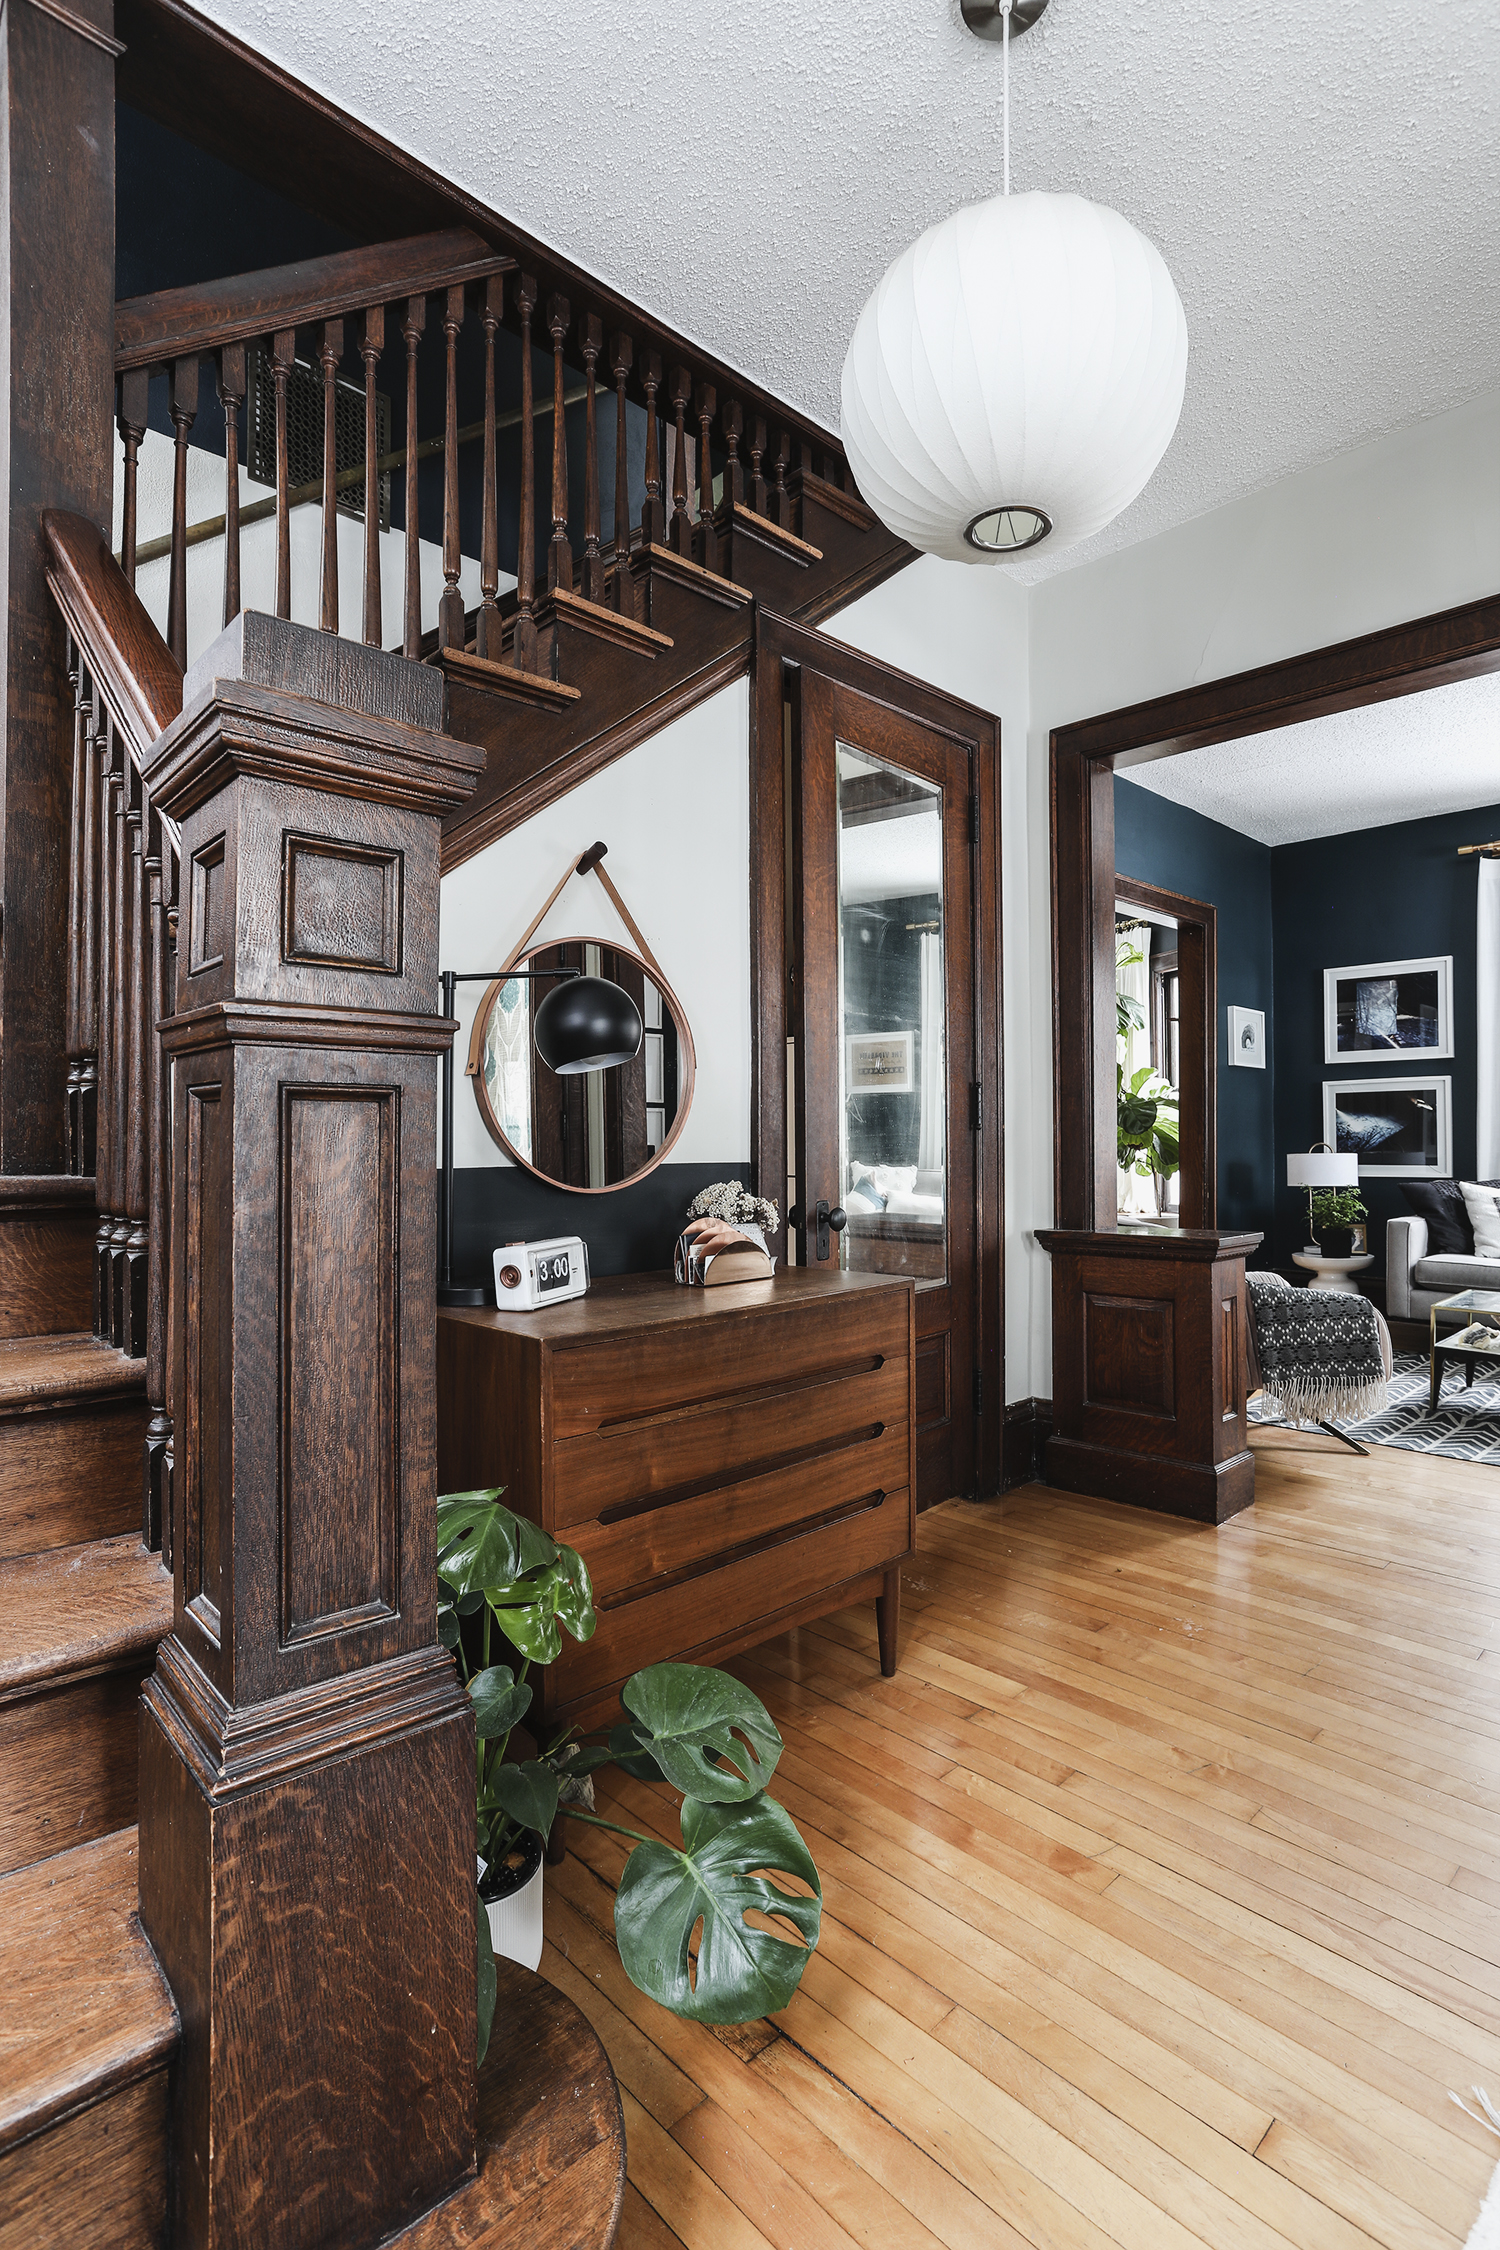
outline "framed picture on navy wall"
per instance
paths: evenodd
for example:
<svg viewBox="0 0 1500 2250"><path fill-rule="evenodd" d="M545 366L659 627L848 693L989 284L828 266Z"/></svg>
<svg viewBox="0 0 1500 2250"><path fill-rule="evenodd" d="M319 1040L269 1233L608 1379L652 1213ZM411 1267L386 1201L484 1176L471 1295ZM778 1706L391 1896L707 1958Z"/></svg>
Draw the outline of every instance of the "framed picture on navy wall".
<svg viewBox="0 0 1500 2250"><path fill-rule="evenodd" d="M1366 1078L1322 1082L1324 1138L1337 1153L1356 1153L1360 1177L1451 1177L1452 1168L1451 1117L1451 1079L1445 1076L1401 1078Z"/></svg>
<svg viewBox="0 0 1500 2250"><path fill-rule="evenodd" d="M1228 1032L1227 1059L1230 1067L1266 1069L1264 1011L1231 1005L1228 1009Z"/></svg>
<svg viewBox="0 0 1500 2250"><path fill-rule="evenodd" d="M1442 956L1324 969L1325 1063L1335 1064L1385 1055L1423 1060L1453 1058L1452 956Z"/></svg>

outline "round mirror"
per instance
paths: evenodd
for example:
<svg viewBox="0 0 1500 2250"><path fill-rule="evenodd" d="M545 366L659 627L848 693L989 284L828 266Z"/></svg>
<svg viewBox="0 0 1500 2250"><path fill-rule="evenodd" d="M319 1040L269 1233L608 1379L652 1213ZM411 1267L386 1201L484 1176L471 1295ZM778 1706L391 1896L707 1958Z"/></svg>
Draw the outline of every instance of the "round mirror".
<svg viewBox="0 0 1500 2250"><path fill-rule="evenodd" d="M582 1193L608 1192L643 1176L665 1157L681 1132L692 1098L695 1064L691 1034L680 1004L658 975L627 947L593 937L536 946L508 966L533 972L533 980L497 979L484 991L471 1039L469 1067L481 1115L489 1133L513 1161L552 1183ZM546 998L580 976L617 984L635 1005L644 1030L635 1058L609 1067L559 1073L542 1060L534 1036L537 1014Z"/></svg>

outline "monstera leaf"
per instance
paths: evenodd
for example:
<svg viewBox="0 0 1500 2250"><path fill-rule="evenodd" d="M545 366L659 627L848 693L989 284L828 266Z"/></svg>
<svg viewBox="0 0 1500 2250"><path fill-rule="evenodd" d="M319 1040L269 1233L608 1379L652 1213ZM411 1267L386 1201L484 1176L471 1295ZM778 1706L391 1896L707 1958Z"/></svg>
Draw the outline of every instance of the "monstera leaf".
<svg viewBox="0 0 1500 2250"><path fill-rule="evenodd" d="M520 1827L534 1830L546 1839L557 1811L560 1779L551 1766L540 1760L530 1760L523 1763L501 1765L489 1776L489 1788L506 1814Z"/></svg>
<svg viewBox="0 0 1500 2250"><path fill-rule="evenodd" d="M509 1666L496 1666L481 1672L470 1682L469 1693L475 1709L477 1737L482 1741L505 1737L526 1713L532 1702L532 1689L523 1682L517 1683Z"/></svg>
<svg viewBox="0 0 1500 2250"><path fill-rule="evenodd" d="M486 2056L497 1998L497 1974L488 1914L482 1901L476 1897L477 1913L477 2062L482 2065Z"/></svg>
<svg viewBox="0 0 1500 2250"><path fill-rule="evenodd" d="M748 1801L765 1789L784 1748L778 1731L760 1700L738 1681L714 1668L663 1662L634 1674L622 1690L622 1700L634 1718L641 1749L652 1757L664 1778L691 1799L718 1803Z"/></svg>
<svg viewBox="0 0 1500 2250"><path fill-rule="evenodd" d="M814 1862L789 1816L777 1802L762 1795L737 1804L713 1804L688 1799L682 1809L683 1850L652 1841L637 1845L626 1864L616 1897L615 1926L622 1963L638 1988L679 2016L719 2025L756 2020L788 2005L820 1929L821 1889ZM750 1908L785 1917L802 1933L806 1947L745 1923ZM812 1898L784 1891L764 1869L796 1876L812 1887ZM700 1916L703 1924L694 1980L689 1973L689 1941Z"/></svg>
<svg viewBox="0 0 1500 2250"><path fill-rule="evenodd" d="M454 1596L484 1592L555 1564L559 1552L554 1542L536 1525L498 1504L503 1488L491 1488L440 1497L437 1507L438 1575Z"/></svg>

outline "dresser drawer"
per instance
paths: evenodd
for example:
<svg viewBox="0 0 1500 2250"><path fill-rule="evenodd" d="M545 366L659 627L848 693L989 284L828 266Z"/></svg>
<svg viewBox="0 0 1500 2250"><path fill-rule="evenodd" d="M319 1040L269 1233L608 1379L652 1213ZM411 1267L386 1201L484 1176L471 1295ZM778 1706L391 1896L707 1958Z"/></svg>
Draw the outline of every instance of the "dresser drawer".
<svg viewBox="0 0 1500 2250"><path fill-rule="evenodd" d="M911 1384L905 1356L855 1373L825 1373L787 1382L781 1392L747 1395L737 1388L700 1403L608 1423L594 1433L558 1442L554 1447L552 1517L558 1536L577 1546L574 1530L609 1507L650 1497L713 1488L783 1464L793 1455L899 1429L905 1440Z"/></svg>
<svg viewBox="0 0 1500 2250"><path fill-rule="evenodd" d="M766 1319L760 1302L778 1285L758 1284L738 1308L717 1310L725 1291L683 1291L705 1310L700 1317L600 1339L585 1346L559 1346L549 1354L551 1436L559 1442L688 1403L731 1402L756 1389L779 1390L821 1372L857 1373L895 1362L905 1369L909 1351L909 1302L902 1293L888 1291L813 1304Z"/></svg>
<svg viewBox="0 0 1500 2250"><path fill-rule="evenodd" d="M681 1662L743 1633L748 1642L756 1623L827 1589L895 1564L912 1550L914 1519L910 1488L903 1488L864 1510L670 1586L600 1611L594 1637L582 1644L565 1641L563 1654L545 1673L549 1724L588 1711L601 1714L613 1705L619 1687L636 1670L661 1659L669 1651Z"/></svg>
<svg viewBox="0 0 1500 2250"><path fill-rule="evenodd" d="M909 1432L904 1418L895 1425L862 1434L830 1451L693 1496L664 1502L622 1503L606 1511L606 1519L569 1527L565 1538L584 1556L601 1603L630 1590L648 1591L651 1580L689 1569L753 1543L760 1543L842 1511L851 1513L881 1494L904 1489L909 1481Z"/></svg>

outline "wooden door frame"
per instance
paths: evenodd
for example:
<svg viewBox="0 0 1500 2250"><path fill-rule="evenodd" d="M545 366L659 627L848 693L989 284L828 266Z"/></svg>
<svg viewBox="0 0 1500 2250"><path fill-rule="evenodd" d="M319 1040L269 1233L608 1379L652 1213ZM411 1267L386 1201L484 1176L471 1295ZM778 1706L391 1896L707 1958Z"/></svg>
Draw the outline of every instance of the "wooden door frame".
<svg viewBox="0 0 1500 2250"><path fill-rule="evenodd" d="M1209 903L1116 875L1112 891L1116 901L1172 917L1178 928L1179 1022L1179 1225L1210 1229L1217 1225L1216 1168L1217 1024L1216 907Z"/></svg>
<svg viewBox="0 0 1500 2250"><path fill-rule="evenodd" d="M975 1066L980 1087L981 1125L976 1148L976 1251L975 1354L981 1389L975 1436L976 1488L981 1495L999 1491L1004 1410L1004 1159L1000 808L1000 723L998 717L790 619L757 609L750 718L752 1165L759 1192L784 1203L787 1172L787 1106L786 1043L789 1019L787 808L788 714L805 661L859 694L961 744L973 753L978 830L974 872ZM785 1212L772 1249L785 1258Z"/></svg>
<svg viewBox="0 0 1500 2250"><path fill-rule="evenodd" d="M1052 940L1054 1053L1055 1227L1068 1230L1112 1231L1117 1225L1115 1166L1113 910L1115 891L1113 776L1117 769L1500 670L1500 594L1461 607L1053 730L1051 737Z"/></svg>

